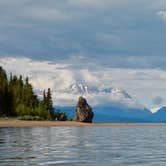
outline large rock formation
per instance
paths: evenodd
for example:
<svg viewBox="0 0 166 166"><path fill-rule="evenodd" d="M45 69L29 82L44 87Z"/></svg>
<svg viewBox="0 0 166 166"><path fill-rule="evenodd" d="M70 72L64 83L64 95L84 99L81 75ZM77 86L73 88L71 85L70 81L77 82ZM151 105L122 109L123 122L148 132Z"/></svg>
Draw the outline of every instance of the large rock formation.
<svg viewBox="0 0 166 166"><path fill-rule="evenodd" d="M75 121L82 122L92 123L92 121L94 114L92 111L92 109L88 104L86 100L86 99L81 96L78 101L76 110Z"/></svg>

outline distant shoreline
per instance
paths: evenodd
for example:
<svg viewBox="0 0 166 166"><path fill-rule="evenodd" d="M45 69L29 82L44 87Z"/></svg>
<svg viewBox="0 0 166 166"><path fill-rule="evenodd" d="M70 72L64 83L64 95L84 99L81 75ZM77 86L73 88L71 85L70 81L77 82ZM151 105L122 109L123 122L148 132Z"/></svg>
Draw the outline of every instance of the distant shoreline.
<svg viewBox="0 0 166 166"><path fill-rule="evenodd" d="M70 121L30 121L16 120L11 119L7 120L0 120L0 128L5 127L49 127L53 126L70 127L79 127L83 126L88 127L110 127L123 127L127 126L129 127L140 126L144 127L143 126L147 127L150 126L166 126L166 124L164 123L155 124L143 123L85 123Z"/></svg>

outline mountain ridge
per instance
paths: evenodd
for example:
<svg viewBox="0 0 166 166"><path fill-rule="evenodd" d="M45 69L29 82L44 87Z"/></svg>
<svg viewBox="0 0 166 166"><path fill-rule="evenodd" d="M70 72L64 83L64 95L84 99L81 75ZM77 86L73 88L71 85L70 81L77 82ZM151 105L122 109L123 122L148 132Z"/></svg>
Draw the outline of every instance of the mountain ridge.
<svg viewBox="0 0 166 166"><path fill-rule="evenodd" d="M112 86L102 87L93 86L89 86L79 83L73 83L75 84L71 84L66 87L62 89L53 89L53 93L55 98L56 98L55 103L62 101L64 102L61 104L56 104L59 105L64 105L64 103L69 103L67 102L71 101L70 106L74 105L77 100L79 96L83 96L87 98L91 104L92 106L101 105L121 105L125 107L141 108L145 108L133 98L124 90L123 89Z"/></svg>

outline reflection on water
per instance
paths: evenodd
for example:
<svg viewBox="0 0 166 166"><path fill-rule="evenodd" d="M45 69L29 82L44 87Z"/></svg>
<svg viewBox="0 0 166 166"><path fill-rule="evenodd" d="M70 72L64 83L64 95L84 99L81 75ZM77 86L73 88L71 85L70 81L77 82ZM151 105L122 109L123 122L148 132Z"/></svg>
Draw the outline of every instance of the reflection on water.
<svg viewBox="0 0 166 166"><path fill-rule="evenodd" d="M105 166L124 165L144 166L142 165L151 166L155 165L165 166L166 161L165 157L166 147L165 141L166 131L165 127L34 127L30 128L0 128L0 166L6 165L10 166L17 165L15 166L29 165L38 165L81 166L85 165L90 166Z"/></svg>

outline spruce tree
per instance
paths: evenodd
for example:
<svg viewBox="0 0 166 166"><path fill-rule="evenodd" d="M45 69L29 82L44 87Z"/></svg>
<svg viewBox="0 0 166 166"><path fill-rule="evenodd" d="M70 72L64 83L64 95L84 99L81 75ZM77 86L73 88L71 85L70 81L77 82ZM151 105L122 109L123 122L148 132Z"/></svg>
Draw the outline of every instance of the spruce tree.
<svg viewBox="0 0 166 166"><path fill-rule="evenodd" d="M32 108L32 109L36 107L37 106L39 102L36 95L34 93L32 85L29 83L29 79L27 76L26 80L23 90L23 104L24 104L28 107Z"/></svg>
<svg viewBox="0 0 166 166"><path fill-rule="evenodd" d="M55 117L55 113L54 113L51 89L49 88L47 92L44 89L43 95L43 99L41 102L35 94L33 88L29 81L29 80L28 76L24 82L22 75L18 77L15 75L10 74L9 81L8 81L6 72L5 71L1 66L0 68L0 116L19 116L24 117L22 118L27 117L34 120L34 118L39 119L48 119L46 120L52 119L52 121ZM59 120L64 120L64 116L60 116Z"/></svg>
<svg viewBox="0 0 166 166"><path fill-rule="evenodd" d="M52 96L50 88L49 87L46 95L45 94L44 101L46 106L46 110L48 110L50 114L52 121L54 117L54 112L53 105Z"/></svg>
<svg viewBox="0 0 166 166"><path fill-rule="evenodd" d="M47 93L46 99L47 97L47 105L48 103L47 107L48 105L48 110L52 111L53 107L53 105L52 96L51 91L49 87Z"/></svg>
<svg viewBox="0 0 166 166"><path fill-rule="evenodd" d="M0 68L0 116L7 116L9 113L7 106L7 99L8 85L7 76L5 71L1 66Z"/></svg>

